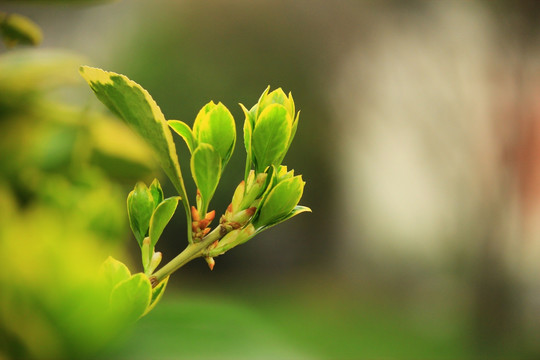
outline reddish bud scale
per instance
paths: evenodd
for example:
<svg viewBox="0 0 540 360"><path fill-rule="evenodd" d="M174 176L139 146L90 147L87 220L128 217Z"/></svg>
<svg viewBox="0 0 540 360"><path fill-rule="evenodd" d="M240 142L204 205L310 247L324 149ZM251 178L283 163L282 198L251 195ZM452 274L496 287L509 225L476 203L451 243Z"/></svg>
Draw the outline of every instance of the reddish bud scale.
<svg viewBox="0 0 540 360"><path fill-rule="evenodd" d="M192 220L195 221L201 220L200 219L199 214L197 209L193 206L192 205L191 210Z"/></svg>
<svg viewBox="0 0 540 360"><path fill-rule="evenodd" d="M203 219L198 222L198 228L202 230L203 229L207 227L209 223L210 222L206 219Z"/></svg>
<svg viewBox="0 0 540 360"><path fill-rule="evenodd" d="M205 214L204 219L200 219L200 215L198 211L195 207L192 207L192 215L196 215L196 221L194 216L194 221L192 222L193 240L201 240L212 230L208 226L213 220L215 217L215 210Z"/></svg>
<svg viewBox="0 0 540 360"><path fill-rule="evenodd" d="M208 223L212 222L215 217L215 210L212 210L212 211L206 214L205 216L205 220L209 221L208 222Z"/></svg>

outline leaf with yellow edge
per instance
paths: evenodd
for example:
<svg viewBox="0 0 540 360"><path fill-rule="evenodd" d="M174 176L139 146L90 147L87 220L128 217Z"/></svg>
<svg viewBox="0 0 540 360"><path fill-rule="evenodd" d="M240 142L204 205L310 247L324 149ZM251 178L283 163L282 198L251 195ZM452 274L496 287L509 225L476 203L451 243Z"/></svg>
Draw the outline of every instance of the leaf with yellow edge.
<svg viewBox="0 0 540 360"><path fill-rule="evenodd" d="M181 121L177 120L168 120L169 126L178 134L183 138L191 153L195 150L197 143L194 137L193 133L191 129L188 125Z"/></svg>
<svg viewBox="0 0 540 360"><path fill-rule="evenodd" d="M83 65L80 69L81 75L88 83L100 101L121 118L150 145L156 154L160 164L182 198L188 220L188 232L191 232L191 226L190 209L174 143L169 127L159 107L147 91L135 82L122 75Z"/></svg>
<svg viewBox="0 0 540 360"><path fill-rule="evenodd" d="M179 197L171 197L161 202L154 211L150 219L149 228L149 235L151 242L151 249L153 249L162 233L165 227L169 222L173 215L178 205Z"/></svg>
<svg viewBox="0 0 540 360"><path fill-rule="evenodd" d="M209 203L214 194L220 179L222 169L221 164L221 159L217 151L209 144L201 143L192 155L191 162L191 169L193 178L202 197L202 207L198 209L200 213L205 214Z"/></svg>

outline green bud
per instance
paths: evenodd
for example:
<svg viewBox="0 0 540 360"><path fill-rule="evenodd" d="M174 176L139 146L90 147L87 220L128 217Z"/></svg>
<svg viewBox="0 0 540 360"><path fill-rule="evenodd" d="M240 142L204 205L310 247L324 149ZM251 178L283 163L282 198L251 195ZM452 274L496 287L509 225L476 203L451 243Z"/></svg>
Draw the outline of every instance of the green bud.
<svg viewBox="0 0 540 360"><path fill-rule="evenodd" d="M230 158L236 141L236 128L233 116L227 108L221 103L215 104L214 102L210 102L201 109L196 118L193 127L193 134L198 144L205 143L211 145L217 152L221 159L222 170Z"/></svg>
<svg viewBox="0 0 540 360"><path fill-rule="evenodd" d="M257 108L257 117L263 112L265 108L273 104L279 104L284 106L287 110L291 117L294 118L295 107L294 102L292 98L292 94L290 92L288 97L281 88L279 88L269 93L268 94L269 86L258 101Z"/></svg>
<svg viewBox="0 0 540 360"><path fill-rule="evenodd" d="M294 101L290 93L287 97L281 88L275 90L269 93L269 88L267 88L260 98L257 104L249 111L242 106L246 118L244 126L244 140L248 156L248 165L254 164L257 173L264 172L267 167L273 165L278 166L282 161L289 147L296 132L298 118L298 114L295 114L295 108Z"/></svg>
<svg viewBox="0 0 540 360"><path fill-rule="evenodd" d="M241 182L237 187L234 192L231 204L231 208L226 211L228 212L234 213L236 212L240 209L240 205L243 199L245 191L245 181L241 181Z"/></svg>
<svg viewBox="0 0 540 360"><path fill-rule="evenodd" d="M152 257L150 263L146 272L147 272L147 276L148 275L152 274L157 267L160 263L162 259L162 253L160 252L155 252Z"/></svg>
<svg viewBox="0 0 540 360"><path fill-rule="evenodd" d="M138 242L140 247L142 247L144 238L147 236L149 227L150 219L154 210L155 202L151 191L143 182L138 182L135 186L134 190L129 193L127 201L127 207L130 224L132 231Z"/></svg>
<svg viewBox="0 0 540 360"><path fill-rule="evenodd" d="M255 235L255 228L250 224L245 227L246 228L240 229L232 230L222 238L219 242L217 247L209 251L209 256L216 256L220 255L233 248L246 242L250 239Z"/></svg>
<svg viewBox="0 0 540 360"><path fill-rule="evenodd" d="M150 263L151 257L151 255L153 251L153 249L151 249L151 242L149 237L145 237L147 238L144 238L143 243L141 249L142 260L143 268L146 272Z"/></svg>
<svg viewBox="0 0 540 360"><path fill-rule="evenodd" d="M246 224L249 220L254 214L256 210L256 208L255 207L251 207L244 210L238 212L233 215L231 219L231 222L236 224L240 227Z"/></svg>
<svg viewBox="0 0 540 360"><path fill-rule="evenodd" d="M285 166L281 165L278 169L274 178L273 186L275 186L279 183L285 180L292 178L294 175L294 170L287 171L287 166Z"/></svg>
<svg viewBox="0 0 540 360"><path fill-rule="evenodd" d="M305 184L301 177L302 176L296 176L282 181L275 186L269 193L261 206L259 214L255 221L255 226L258 228L267 226L271 226L274 222L278 221L282 218L288 216L298 204L302 196L303 190Z"/></svg>
<svg viewBox="0 0 540 360"><path fill-rule="evenodd" d="M159 182L158 179L154 179L149 188L149 190L152 195L154 202L154 209L162 202L164 197L163 192L163 191Z"/></svg>
<svg viewBox="0 0 540 360"><path fill-rule="evenodd" d="M255 200L261 196L265 189L266 181L268 174L266 173L260 173L255 176L254 171L251 171L248 177L248 181L246 185L245 195L244 196L239 209L245 209L249 207Z"/></svg>

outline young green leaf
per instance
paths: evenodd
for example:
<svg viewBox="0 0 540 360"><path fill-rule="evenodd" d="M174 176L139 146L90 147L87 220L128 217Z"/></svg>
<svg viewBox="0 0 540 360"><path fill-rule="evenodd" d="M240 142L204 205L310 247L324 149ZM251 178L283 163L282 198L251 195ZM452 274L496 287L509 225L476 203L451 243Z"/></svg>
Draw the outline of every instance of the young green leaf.
<svg viewBox="0 0 540 360"><path fill-rule="evenodd" d="M165 227L168 223L172 217L178 205L179 197L172 197L162 201L154 211L150 220L149 231L149 235L151 243L150 248L153 250Z"/></svg>
<svg viewBox="0 0 540 360"><path fill-rule="evenodd" d="M114 287L111 293L110 301L111 311L118 314L123 317L126 321L130 321L134 322L144 314L150 303L152 291L151 283L145 275L141 273L138 273L125 280L122 281Z"/></svg>
<svg viewBox="0 0 540 360"><path fill-rule="evenodd" d="M216 104L212 101L210 101L210 102L203 106L196 116L193 126L193 131L195 138L199 137L195 134L198 134L200 130L200 126L202 123L204 118L208 115L211 110L215 108Z"/></svg>
<svg viewBox="0 0 540 360"><path fill-rule="evenodd" d="M190 127L182 121L176 120L168 120L168 125L178 134L183 138L191 154L197 146L197 142Z"/></svg>
<svg viewBox="0 0 540 360"><path fill-rule="evenodd" d="M174 143L169 127L159 107L147 91L138 84L122 75L91 67L83 66L80 70L81 75L88 83L100 101L112 111L117 114L153 148L162 167L182 198L187 218L189 237L191 237L191 224L190 209Z"/></svg>
<svg viewBox="0 0 540 360"><path fill-rule="evenodd" d="M291 102L292 98L287 97L281 88L279 88L262 97L259 101L258 106L258 116L269 106L273 104L278 104L283 105L291 116L294 116L294 102ZM268 87L267 91L270 89Z"/></svg>
<svg viewBox="0 0 540 360"><path fill-rule="evenodd" d="M257 234L267 229L283 222L301 213L306 212L312 212L312 211L309 207L301 206L298 205L288 214L283 217L277 219L266 225L265 225L257 230Z"/></svg>
<svg viewBox="0 0 540 360"><path fill-rule="evenodd" d="M257 228L270 225L274 222L288 215L297 205L301 198L305 184L300 176L296 176L294 177L283 181L277 184L268 194L261 207L260 212L255 222L256 229Z"/></svg>
<svg viewBox="0 0 540 360"><path fill-rule="evenodd" d="M164 196L163 191L159 182L158 179L154 179L149 188L151 194L154 201L154 210L163 200Z"/></svg>
<svg viewBox="0 0 540 360"><path fill-rule="evenodd" d="M279 165L279 162L283 157L288 145L288 141L291 133L292 125L292 120L283 105L274 104L267 107L260 115L253 131L252 140L251 138L253 155L256 160L257 172L263 172L267 166L274 165Z"/></svg>
<svg viewBox="0 0 540 360"><path fill-rule="evenodd" d="M247 180L253 161L252 150L252 146L251 142L254 123L251 112L246 109L241 103L240 106L244 112L245 118L243 129L244 137L244 143L246 151L246 161L244 181L248 181Z"/></svg>
<svg viewBox="0 0 540 360"><path fill-rule="evenodd" d="M145 237L145 238L142 243L141 250L142 264L145 272L145 274L149 266L153 251L153 246L151 249L151 241L149 237Z"/></svg>
<svg viewBox="0 0 540 360"><path fill-rule="evenodd" d="M204 113L200 112L195 121L193 133L199 144L204 143L211 144L221 158L221 168L223 169L232 155L236 139L236 129L233 117L229 110L220 102L215 106L212 101L204 107Z"/></svg>
<svg viewBox="0 0 540 360"><path fill-rule="evenodd" d="M146 186L143 182L138 182L135 186L134 190L129 193L127 201L128 215L131 228L138 242L140 247L142 247L142 243L147 234L151 217L154 210L154 200L150 190Z"/></svg>
<svg viewBox="0 0 540 360"><path fill-rule="evenodd" d="M204 214L208 207L210 201L213 196L219 182L222 168L221 167L221 160L219 155L210 144L201 143L192 155L191 162L191 169L193 177L202 198L202 208L198 209L200 214Z"/></svg>

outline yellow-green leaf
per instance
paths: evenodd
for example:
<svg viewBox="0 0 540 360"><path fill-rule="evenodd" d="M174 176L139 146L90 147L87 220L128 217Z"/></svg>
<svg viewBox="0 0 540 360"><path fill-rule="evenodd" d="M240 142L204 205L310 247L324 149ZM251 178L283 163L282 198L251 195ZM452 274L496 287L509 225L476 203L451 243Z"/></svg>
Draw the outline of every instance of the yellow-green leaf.
<svg viewBox="0 0 540 360"><path fill-rule="evenodd" d="M154 179L149 188L149 190L152 196L154 203L154 209L158 207L158 206L163 200L164 196L162 188L158 179Z"/></svg>
<svg viewBox="0 0 540 360"><path fill-rule="evenodd" d="M149 236L151 241L151 249L153 250L166 225L168 224L174 213L178 205L179 197L171 197L161 202L158 206L154 211L150 220Z"/></svg>
<svg viewBox="0 0 540 360"><path fill-rule="evenodd" d="M213 102L209 102L199 113L195 121L193 129L193 133L199 144L204 143L211 145L221 158L221 168L223 169L232 155L236 139L236 129L233 117L229 110L220 102L216 106Z"/></svg>
<svg viewBox="0 0 540 360"><path fill-rule="evenodd" d="M290 137L292 128L292 121L285 107L279 104L273 104L266 107L257 120L252 136L251 141L252 152L256 162L256 168L257 172L263 172L267 166L273 165L277 166L283 157L288 146L288 141Z"/></svg>
<svg viewBox="0 0 540 360"><path fill-rule="evenodd" d="M199 213L205 213L209 203L214 194L220 179L221 169L221 160L219 155L211 145L203 143L202 142L192 155L191 162L191 169L193 178L201 195L203 207L199 209Z"/></svg>
<svg viewBox="0 0 540 360"><path fill-rule="evenodd" d="M260 233L262 231L274 226L287 220L295 216L305 212L312 212L312 210L308 207L298 205L288 214L280 218L274 220L270 223L265 225L257 230L257 233Z"/></svg>
<svg viewBox="0 0 540 360"><path fill-rule="evenodd" d="M302 196L303 190L305 184L300 176L295 176L295 177L282 181L275 186L268 194L261 207L260 212L256 220L256 228L273 225L272 224L276 221L288 215L296 207Z"/></svg>
<svg viewBox="0 0 540 360"><path fill-rule="evenodd" d="M154 210L154 200L151 192L144 183L138 182L135 186L133 191L130 192L127 199L127 207L129 220L131 228L135 237L138 242L140 247L142 247L142 243L148 231L151 217Z"/></svg>
<svg viewBox="0 0 540 360"><path fill-rule="evenodd" d="M247 181L248 176L251 169L251 166L253 162L252 153L252 148L251 141L254 121L253 116L251 112L247 110L244 105L240 104L245 116L244 127L243 125L244 142L247 158L246 156L246 161L244 181Z"/></svg>
<svg viewBox="0 0 540 360"><path fill-rule="evenodd" d="M169 120L168 123L171 128L178 134L183 138L191 154L195 150L197 143L194 137L191 129L188 125L181 121L177 120Z"/></svg>

